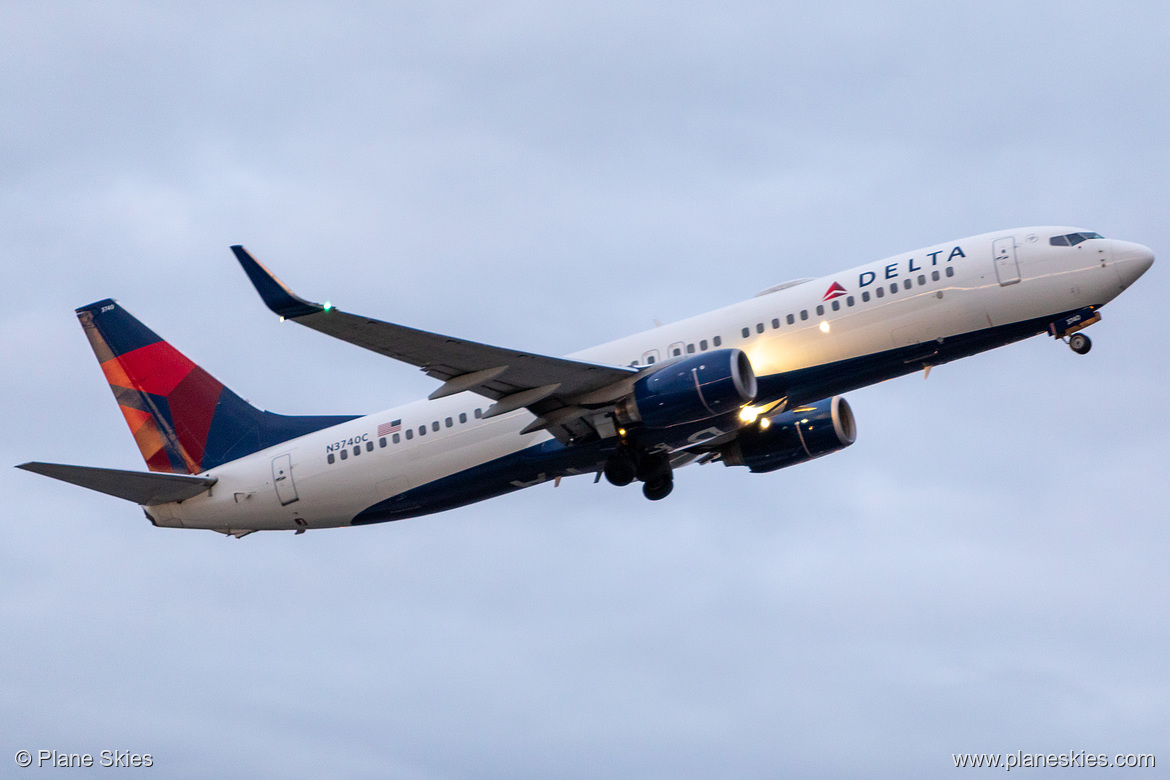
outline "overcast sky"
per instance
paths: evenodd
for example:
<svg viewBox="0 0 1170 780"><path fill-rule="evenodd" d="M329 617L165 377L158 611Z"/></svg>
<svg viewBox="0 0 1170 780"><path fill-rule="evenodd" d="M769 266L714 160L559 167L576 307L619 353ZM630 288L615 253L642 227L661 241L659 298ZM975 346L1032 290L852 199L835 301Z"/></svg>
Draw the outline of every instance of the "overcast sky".
<svg viewBox="0 0 1170 780"><path fill-rule="evenodd" d="M850 394L860 438L848 451L767 476L716 465L683 469L668 501L577 478L427 518L363 528L227 539L211 532L153 529L136 506L9 468L30 459L142 470L143 465L72 310L110 296L258 407L286 413L370 413L426 395L435 385L415 369L276 320L261 304L227 248L241 242L304 296L393 321L531 351L561 354L736 301L789 278L824 274L952 238L1022 225L1071 224L1160 249L1170 246L1167 213L1170 7L1161 2L1017 2L408 4L2 3L0 11L0 357L2 523L0 565L0 768L20 749L152 753L155 777L729 777L936 778L953 772L953 752L1151 753L1170 766L1170 595L1164 262L1106 309L1087 357L1043 337Z"/></svg>

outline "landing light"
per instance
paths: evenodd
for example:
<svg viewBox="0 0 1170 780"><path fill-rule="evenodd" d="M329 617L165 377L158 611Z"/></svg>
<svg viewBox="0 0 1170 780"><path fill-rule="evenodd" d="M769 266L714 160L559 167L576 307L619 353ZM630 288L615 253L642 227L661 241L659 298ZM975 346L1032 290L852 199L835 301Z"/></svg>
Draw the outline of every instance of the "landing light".
<svg viewBox="0 0 1170 780"><path fill-rule="evenodd" d="M755 421L760 416L760 411L758 408L751 406L744 406L739 415L742 422L750 424Z"/></svg>
<svg viewBox="0 0 1170 780"><path fill-rule="evenodd" d="M770 427L770 420L765 417L759 420L759 424L761 429L766 429Z"/></svg>
<svg viewBox="0 0 1170 780"><path fill-rule="evenodd" d="M823 333L829 333L830 329L830 325L828 321L821 321L819 328Z"/></svg>

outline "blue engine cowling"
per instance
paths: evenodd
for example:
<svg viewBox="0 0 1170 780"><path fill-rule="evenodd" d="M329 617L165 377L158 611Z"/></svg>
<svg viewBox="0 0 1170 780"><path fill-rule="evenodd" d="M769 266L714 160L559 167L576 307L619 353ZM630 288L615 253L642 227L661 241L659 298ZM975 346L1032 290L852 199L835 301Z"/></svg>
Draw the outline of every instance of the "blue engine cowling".
<svg viewBox="0 0 1170 780"><path fill-rule="evenodd" d="M729 466L746 466L754 473L769 472L838 451L852 444L856 438L856 427L851 408L843 397L835 396L782 413L766 420L742 429L736 439L721 449L723 462Z"/></svg>
<svg viewBox="0 0 1170 780"><path fill-rule="evenodd" d="M723 349L692 356L664 366L648 376L639 379L634 385L632 397L624 406L624 414L633 422L640 422L647 427L657 429L709 419L739 410L743 405L754 400L757 393L757 381L747 355L739 349Z"/></svg>

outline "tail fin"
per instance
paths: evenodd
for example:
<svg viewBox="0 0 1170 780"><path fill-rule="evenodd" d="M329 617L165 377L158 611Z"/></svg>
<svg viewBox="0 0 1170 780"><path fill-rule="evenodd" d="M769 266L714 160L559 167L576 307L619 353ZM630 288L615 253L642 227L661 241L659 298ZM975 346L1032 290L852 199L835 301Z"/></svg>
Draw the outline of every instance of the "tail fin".
<svg viewBox="0 0 1170 780"><path fill-rule="evenodd" d="M351 416L284 416L256 409L174 348L110 298L78 309L77 315L150 471L159 472L199 474L222 464L285 441L355 418Z"/></svg>

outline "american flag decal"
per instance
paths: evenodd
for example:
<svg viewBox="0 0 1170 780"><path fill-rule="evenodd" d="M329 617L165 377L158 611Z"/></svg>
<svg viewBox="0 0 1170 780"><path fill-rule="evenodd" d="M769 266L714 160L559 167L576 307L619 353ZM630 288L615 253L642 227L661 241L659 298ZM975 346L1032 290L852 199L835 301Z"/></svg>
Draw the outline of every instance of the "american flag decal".
<svg viewBox="0 0 1170 780"><path fill-rule="evenodd" d="M388 435L400 431L402 420L401 419L388 423L383 423L378 426L377 433L379 437Z"/></svg>

